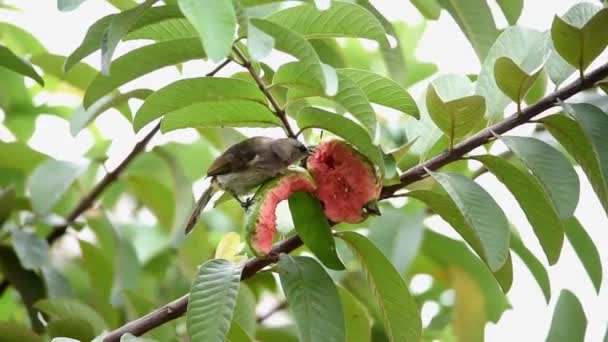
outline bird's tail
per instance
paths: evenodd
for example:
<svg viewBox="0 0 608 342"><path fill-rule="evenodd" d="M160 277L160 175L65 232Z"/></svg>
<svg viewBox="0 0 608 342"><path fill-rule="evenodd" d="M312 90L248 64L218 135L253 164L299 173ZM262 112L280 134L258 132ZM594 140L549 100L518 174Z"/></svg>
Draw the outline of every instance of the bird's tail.
<svg viewBox="0 0 608 342"><path fill-rule="evenodd" d="M197 201L195 207L188 220L185 229L185 234L188 234L195 226L202 211L213 196L219 189L218 185L213 178L208 188L204 191Z"/></svg>

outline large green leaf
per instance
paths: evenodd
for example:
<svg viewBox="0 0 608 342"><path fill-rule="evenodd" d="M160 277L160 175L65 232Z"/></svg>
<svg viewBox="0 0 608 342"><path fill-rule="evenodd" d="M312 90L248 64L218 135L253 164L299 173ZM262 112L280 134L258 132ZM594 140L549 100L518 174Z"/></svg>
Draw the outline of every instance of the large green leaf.
<svg viewBox="0 0 608 342"><path fill-rule="evenodd" d="M501 57L496 60L494 67L494 77L499 89L513 101L519 105L531 89L535 82L543 71L541 63L535 70L527 69L523 69L527 66L523 65L521 67L508 57Z"/></svg>
<svg viewBox="0 0 608 342"><path fill-rule="evenodd" d="M560 86L569 77L577 70L572 66L559 55L555 50L553 46L553 42L551 40L551 51L545 65L545 68L549 77L556 87Z"/></svg>
<svg viewBox="0 0 608 342"><path fill-rule="evenodd" d="M85 0L57 0L57 8L61 11L70 11L74 10L80 6Z"/></svg>
<svg viewBox="0 0 608 342"><path fill-rule="evenodd" d="M560 296L556 305L549 332L547 337L546 342L561 342L584 341L587 325L587 319L583 308L579 300L573 293L568 290L562 290Z"/></svg>
<svg viewBox="0 0 608 342"><path fill-rule="evenodd" d="M441 7L437 1L438 0L410 0L410 1L426 19L435 20L439 19L441 11Z"/></svg>
<svg viewBox="0 0 608 342"><path fill-rule="evenodd" d="M148 89L137 89L121 94L114 94L105 96L98 100L86 109L82 107L77 108L70 120L70 130L73 136L76 136L81 130L85 128L100 115L107 110L111 108L123 105L127 105L130 99L137 99L144 100L154 92Z"/></svg>
<svg viewBox="0 0 608 342"><path fill-rule="evenodd" d="M16 203L16 191L15 186L11 185L4 188L0 188L0 226L8 219Z"/></svg>
<svg viewBox="0 0 608 342"><path fill-rule="evenodd" d="M357 69L348 68L338 70L338 75L344 75L357 84L365 93L367 97L371 102L395 109L419 119L419 112L415 101L407 91L396 82L380 75L369 71Z"/></svg>
<svg viewBox="0 0 608 342"><path fill-rule="evenodd" d="M107 324L99 314L92 308L86 304L78 300L72 299L59 298L57 299L45 299L38 301L35 305L36 308L48 315L50 319L59 319L69 317L79 317L87 321L94 328L96 333L100 333L103 329L107 328Z"/></svg>
<svg viewBox="0 0 608 342"><path fill-rule="evenodd" d="M523 243L517 234L511 234L511 248L513 252L517 254L529 270L540 288L548 305L551 297L551 289L549 275L545 267Z"/></svg>
<svg viewBox="0 0 608 342"><path fill-rule="evenodd" d="M462 242L451 239L427 229L425 235L422 247L422 253L447 271L451 268L456 267L460 268L477 283L479 290L483 295L484 299L482 304L485 309L485 315L487 319L493 322L498 322L503 312L510 307L507 298L501 289L497 281L487 267L476 257L471 252Z"/></svg>
<svg viewBox="0 0 608 342"><path fill-rule="evenodd" d="M602 281L602 274L603 274L601 261L599 253L595 244L580 223L574 216L565 221L565 229L566 235L569 241L579 258L599 295Z"/></svg>
<svg viewBox="0 0 608 342"><path fill-rule="evenodd" d="M255 102L243 100L226 100L224 101L203 102L179 109L165 115L161 124L161 131L166 132L177 129L191 127L197 128L202 127L263 127L280 126L281 123L277 116L272 112L267 107Z"/></svg>
<svg viewBox="0 0 608 342"><path fill-rule="evenodd" d="M172 226L175 212L173 207L175 197L172 189L150 177L139 175L128 175L125 179L129 187L135 198L151 211L156 217L160 226L169 232Z"/></svg>
<svg viewBox="0 0 608 342"><path fill-rule="evenodd" d="M49 254L49 247L47 241L33 233L23 231L19 229L15 229L12 234L12 240L15 251L23 267L28 270L40 270L40 268L48 262Z"/></svg>
<svg viewBox="0 0 608 342"><path fill-rule="evenodd" d="M342 308L336 287L332 280L319 263L311 258L299 256L293 257L286 254L281 254L278 265L277 265L282 287L297 326L300 341L305 342L344 341L345 335L345 326Z"/></svg>
<svg viewBox="0 0 608 342"><path fill-rule="evenodd" d="M198 33L192 24L186 18L168 18L168 19L147 25L132 31L124 37L125 41L142 39L158 41L165 41L178 39L199 37Z"/></svg>
<svg viewBox="0 0 608 342"><path fill-rule="evenodd" d="M293 56L309 67L312 76L316 78L323 86L327 95L334 95L338 88L338 82L333 69L329 66L323 67L320 60L313 47L306 39L296 32L292 30L272 22L260 19L251 19L251 23L264 32L272 37L275 41L275 49L285 52Z"/></svg>
<svg viewBox="0 0 608 342"><path fill-rule="evenodd" d="M498 271L503 265L507 258L509 243L509 223L503 211L489 194L479 185L465 176L459 174L430 172L431 176L442 186L456 205L464 217L466 223L470 226L480 243L488 264L492 271Z"/></svg>
<svg viewBox="0 0 608 342"><path fill-rule="evenodd" d="M509 98L503 93L497 84L494 71L497 60L502 57L508 57L511 61L528 74L532 74L545 61L549 51L549 35L532 29L517 27L509 27L502 32L489 51L488 56L484 61L476 85L476 93L483 96L486 101L486 117L489 119L495 119L499 118L509 102Z"/></svg>
<svg viewBox="0 0 608 342"><path fill-rule="evenodd" d="M187 19L191 22L198 32L202 41L202 45L212 61L219 62L228 55L231 49L234 34L236 30L236 17L232 1L228 0L178 0L179 7Z"/></svg>
<svg viewBox="0 0 608 342"><path fill-rule="evenodd" d="M446 75L439 78L435 79L428 89L426 96L426 105L431 118L440 129L453 141L463 137L478 125L485 112L485 102L484 98L478 95L473 95L474 90L472 82L466 76L452 75Z"/></svg>
<svg viewBox="0 0 608 342"><path fill-rule="evenodd" d="M325 266L332 269L343 270L344 266L337 255L335 244L330 226L324 214L320 203L315 197L308 193L304 192L296 192L289 197L289 206L296 231L304 243Z"/></svg>
<svg viewBox="0 0 608 342"><path fill-rule="evenodd" d="M575 118L578 125L563 118L557 119L558 122L568 126L570 134L574 140L572 144L562 141L566 137L560 138L560 133L564 134L563 129L558 132L554 135L577 161L586 173L590 180L595 191L604 207L605 210L608 214L608 141L604 133L608 126L608 115L598 107L590 104L580 103L582 104L564 104L563 107L565 111ZM556 131L548 127L551 132Z"/></svg>
<svg viewBox="0 0 608 342"><path fill-rule="evenodd" d="M514 196L526 215L546 255L550 265L555 264L559 258L564 238L564 227L555 207L549 195L539 182L526 170L521 170L504 159L490 155L478 156L473 158L479 161L503 183Z"/></svg>
<svg viewBox="0 0 608 342"><path fill-rule="evenodd" d="M42 332L44 328L39 320L37 311L33 306L35 302L47 296L41 277L35 272L26 270L22 267L18 258L13 248L4 245L0 247L0 270L4 276L18 292L21 300L27 311L32 329L36 332Z"/></svg>
<svg viewBox="0 0 608 342"><path fill-rule="evenodd" d="M138 131L148 123L161 116L166 113L172 112L196 103L212 101L221 101L233 99L240 99L258 102L265 105L267 102L263 94L255 84L246 81L230 78L202 77L180 80L175 82L157 91L148 98L140 108L136 114L133 124L135 130Z"/></svg>
<svg viewBox="0 0 608 342"><path fill-rule="evenodd" d="M44 81L41 76L37 73L31 65L16 55L9 49L1 44L0 47L0 67L4 67L17 73L31 78L44 87Z"/></svg>
<svg viewBox="0 0 608 342"><path fill-rule="evenodd" d="M524 0L496 0L506 18L509 25L516 25L517 22L523 10Z"/></svg>
<svg viewBox="0 0 608 342"><path fill-rule="evenodd" d="M46 156L38 151L32 149L24 143L20 142L12 142L10 143L0 142L0 155L3 155L0 159L0 168L14 169L24 173L28 173L35 169L37 166L45 160Z"/></svg>
<svg viewBox="0 0 608 342"><path fill-rule="evenodd" d="M57 337L68 338L78 341L92 341L97 335L89 322L82 318L77 316L72 316L58 319L54 319L49 322L47 328L50 337L55 339L51 341L57 342L55 338Z"/></svg>
<svg viewBox="0 0 608 342"><path fill-rule="evenodd" d="M171 41L161 42L136 49L118 58L112 64L113 72L110 76L105 76L100 74L95 78L88 88L83 101L84 108L87 108L102 97L107 94L113 91L120 86L130 81L160 68L184 62L193 59L206 57L201 47L200 42L195 38L187 38Z"/></svg>
<svg viewBox="0 0 608 342"><path fill-rule="evenodd" d="M486 1L482 0L470 0L466 1L456 0L439 0L439 2L452 16L466 36L477 54L480 60L484 61L489 53L488 51L499 35L499 31L496 27L491 11Z"/></svg>
<svg viewBox="0 0 608 342"><path fill-rule="evenodd" d="M561 219L568 218L573 214L578 202L580 190L580 186L578 177L573 167L563 154L546 143L532 137L504 136L499 139L517 156L518 156L536 177L550 197Z"/></svg>
<svg viewBox="0 0 608 342"><path fill-rule="evenodd" d="M603 8L594 4L584 2L574 5L562 18L555 16L552 24L551 33L556 51L571 65L583 71L601 54L608 44L608 8Z"/></svg>
<svg viewBox="0 0 608 342"><path fill-rule="evenodd" d="M244 330L239 324L233 321L231 324L230 328L226 337L226 342L254 342L251 338Z"/></svg>
<svg viewBox="0 0 608 342"><path fill-rule="evenodd" d="M352 342L371 342L371 323L365 308L352 294L342 287L338 287L338 292L344 314L345 328L345 341Z"/></svg>
<svg viewBox="0 0 608 342"><path fill-rule="evenodd" d="M27 187L30 194L32 204L32 208L35 213L42 215L50 212L53 208L65 194L72 184L85 169L85 165L79 165L69 162L49 159L36 168L29 177Z"/></svg>
<svg viewBox="0 0 608 342"><path fill-rule="evenodd" d="M200 267L191 287L186 320L189 335L193 341L202 342L208 341L219 342L224 341L230 327L231 322L240 284L241 268L229 261L220 259L214 259L207 262Z"/></svg>
<svg viewBox="0 0 608 342"><path fill-rule="evenodd" d="M390 341L418 341L421 336L421 324L418 305L410 294L407 286L399 273L379 249L363 236L354 232L342 232L338 236L347 242L360 261L362 267L365 271L369 285L373 289L376 301L381 310L383 326Z"/></svg>
<svg viewBox="0 0 608 342"><path fill-rule="evenodd" d="M254 336L256 328L256 300L255 296L249 287L245 284L241 284L239 288L238 294L231 325L231 329L235 324L249 336ZM237 237L238 234L234 233Z"/></svg>
<svg viewBox="0 0 608 342"><path fill-rule="evenodd" d="M331 132L344 139L354 146L374 164L383 169L384 165L381 153L378 147L374 145L368 133L363 128L347 118L324 110L312 107L305 107L300 110L297 117L298 126L302 129L312 127L324 129Z"/></svg>
<svg viewBox="0 0 608 342"><path fill-rule="evenodd" d="M7 22L0 22L0 40L17 55L32 55L46 52L46 48L42 44L34 35L20 27Z"/></svg>
<svg viewBox="0 0 608 342"><path fill-rule="evenodd" d="M272 14L268 19L269 20L294 31L309 39L312 38L345 37L364 38L375 40L381 44L388 44L385 31L380 22L366 9L356 4L336 1L332 3L331 7L326 10L320 10L311 4L303 4L299 6L288 8Z"/></svg>
<svg viewBox="0 0 608 342"><path fill-rule="evenodd" d="M111 259L108 258L100 248L84 240L79 240L80 247L82 254L82 259L83 265L88 274L89 279L91 284L96 284L91 289L95 299L93 302L99 307L109 301L112 290L113 278L113 265Z"/></svg>
<svg viewBox="0 0 608 342"><path fill-rule="evenodd" d="M109 75L112 62L112 57L119 42L123 37L131 28L142 14L159 0L146 0L135 8L121 13L117 15L113 16L106 31L103 33L101 41L101 70L103 75Z"/></svg>
<svg viewBox="0 0 608 342"><path fill-rule="evenodd" d="M104 35L113 21L115 17L125 16L130 17L132 12L138 11L138 8L133 8L123 12L106 16L100 19L90 26L82 42L67 58L65 62L64 68L67 73L75 64L91 54L101 48ZM178 7L173 5L152 7L140 14L128 29L134 31L142 27L153 24L160 21L183 16Z"/></svg>
<svg viewBox="0 0 608 342"><path fill-rule="evenodd" d="M0 321L0 334L5 342L41 342L45 341L42 337L38 335L31 331L31 329L19 323L12 322L6 321Z"/></svg>

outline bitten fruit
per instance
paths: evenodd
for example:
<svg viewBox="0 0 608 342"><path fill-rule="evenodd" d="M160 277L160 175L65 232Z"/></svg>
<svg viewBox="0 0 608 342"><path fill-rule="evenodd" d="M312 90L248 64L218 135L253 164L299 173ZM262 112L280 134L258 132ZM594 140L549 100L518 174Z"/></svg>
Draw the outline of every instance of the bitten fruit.
<svg viewBox="0 0 608 342"><path fill-rule="evenodd" d="M293 168L288 170L281 175L269 181L260 187L254 196L254 201L246 221L246 240L249 247L255 255L262 255L270 252L276 231L276 207L282 201L288 199L292 193L299 191L313 192L315 188L315 184L313 179L307 171L301 168Z"/></svg>
<svg viewBox="0 0 608 342"><path fill-rule="evenodd" d="M357 151L349 144L341 140L334 139L321 142L314 152L307 160L307 168L313 176L317 186L315 194L322 204L327 218L334 222L356 223L361 221L367 216L364 209L367 205L375 203L379 196L382 185L379 170L367 158Z"/></svg>

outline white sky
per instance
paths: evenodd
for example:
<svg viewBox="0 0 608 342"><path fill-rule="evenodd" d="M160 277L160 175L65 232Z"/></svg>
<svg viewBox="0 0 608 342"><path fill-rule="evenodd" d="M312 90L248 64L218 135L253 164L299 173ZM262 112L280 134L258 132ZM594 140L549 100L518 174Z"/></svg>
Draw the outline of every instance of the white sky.
<svg viewBox="0 0 608 342"><path fill-rule="evenodd" d="M567 288L574 292L583 303L589 322L586 341L593 342L600 341L605 334L608 317L608 292L606 288L608 270L604 271L603 287L599 298L595 293L590 281L570 245L566 241L559 264L549 268L553 296L550 307L546 306L540 290L525 267L517 257L513 258L514 272L514 284L508 296L514 308L504 314L498 325L488 324L486 331L486 341L543 341L548 331L554 305L562 288ZM0 12L0 21L9 21L27 29L40 39L52 53L67 55L80 43L89 25L114 9L101 0L89 0L75 12L65 13L57 12L54 0L13 0L6 3L16 3L24 9L23 13ZM453 73L466 74L479 72L480 67L473 50L449 15L443 12L438 22L429 22L417 54L419 59L437 64L441 73ZM92 143L92 139L86 131L74 138L70 136L68 123L55 117L43 116L37 121L37 131L29 143L32 147L60 159L79 160ZM607 267L608 236L607 219L586 178L582 175L581 199L576 214L599 248L604 268ZM504 187L490 176L483 176L478 180L497 200L534 253L543 261L542 252L525 217L513 198ZM108 112L95 121L104 136L114 141L110 151L109 168L113 167L125 156L142 134L137 137L133 134L129 123L119 118L116 113ZM519 20L520 25L545 30L550 27L554 14L562 14L578 0L526 0L523 17ZM378 0L373 2L390 20L404 20L410 24L418 23L422 18L407 0ZM125 89L144 87L156 89L180 76L174 69L167 68L127 85ZM200 63L187 63L184 76L202 75L214 66ZM157 144L170 139L188 141L194 137L188 131L180 130L166 136L154 138ZM489 0L499 27L506 27L506 21L498 12L495 0ZM139 44L130 42L118 46L117 56ZM99 53L84 59L95 67L99 66ZM7 132L0 124L0 139L7 139ZM236 68L232 66L227 73Z"/></svg>

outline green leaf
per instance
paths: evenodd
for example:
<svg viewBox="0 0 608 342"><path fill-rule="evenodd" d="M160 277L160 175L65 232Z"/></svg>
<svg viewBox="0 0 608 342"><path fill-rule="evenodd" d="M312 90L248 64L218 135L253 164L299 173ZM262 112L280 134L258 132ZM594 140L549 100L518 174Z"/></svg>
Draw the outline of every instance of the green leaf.
<svg viewBox="0 0 608 342"><path fill-rule="evenodd" d="M332 3L331 7L326 10L320 10L311 4L303 4L299 6L288 8L272 14L267 19L280 25L288 28L300 34L308 39L314 38L343 37L364 38L375 40L379 43L388 45L385 31L380 22L366 9L356 4L336 1Z"/></svg>
<svg viewBox="0 0 608 342"><path fill-rule="evenodd" d="M239 324L234 321L230 324L230 328L226 337L226 341L229 342L253 342L253 341L249 335L241 328Z"/></svg>
<svg viewBox="0 0 608 342"><path fill-rule="evenodd" d="M482 68L476 84L476 93L484 97L486 101L486 118L494 120L501 117L503 112L510 101L508 97L502 92L497 83L495 76L495 65L498 59L502 57L507 57L528 75L532 75L545 61L549 52L550 42L549 35L532 29L514 26L504 30L492 46L488 53L488 57L483 61Z"/></svg>
<svg viewBox="0 0 608 342"><path fill-rule="evenodd" d="M471 278L477 283L484 299L483 303L486 318L490 321L497 323L506 309L510 308L507 298L501 289L495 278L486 266L476 257L471 252L462 242L451 239L427 229L425 235L422 247L422 253L442 267L448 272L450 268L461 268Z"/></svg>
<svg viewBox="0 0 608 342"><path fill-rule="evenodd" d="M79 317L87 321L92 326L96 333L100 333L103 329L107 328L107 324L103 319L96 311L86 304L78 300L72 299L59 298L55 299L42 299L35 304L36 308L48 315L51 320L69 317Z"/></svg>
<svg viewBox="0 0 608 342"><path fill-rule="evenodd" d="M545 67L551 81L558 87L577 70L566 61L556 52L551 40L551 51L547 60Z"/></svg>
<svg viewBox="0 0 608 342"><path fill-rule="evenodd" d="M35 272L24 269L21 265L17 256L12 248L4 245L0 247L0 270L5 278L10 282L20 295L21 301L27 310L30 323L35 332L42 332L44 328L38 318L37 310L33 306L36 301L47 296L42 279Z"/></svg>
<svg viewBox="0 0 608 342"><path fill-rule="evenodd" d="M410 294L407 286L399 273L385 256L365 237L354 232L342 232L338 236L345 241L357 256L367 276L368 283L375 293L375 299L381 311L383 324L387 335L390 341L418 341L421 336L421 326L420 315L418 311L418 305Z"/></svg>
<svg viewBox="0 0 608 342"><path fill-rule="evenodd" d="M256 328L256 299L250 288L244 284L240 284L231 325L231 330L236 325L240 329L248 336L254 336Z"/></svg>
<svg viewBox="0 0 608 342"><path fill-rule="evenodd" d="M100 19L90 26L82 42L67 58L63 69L67 72L77 63L94 52L101 48L104 37L115 17L125 16L132 17L134 13L140 10L129 5L129 9L125 8L120 9L126 11L116 14L111 14ZM134 31L142 27L172 18L183 17L182 13L177 6L164 6L150 7L134 19L136 19L127 30ZM110 0L113 1L127 1L125 0ZM125 20L116 20L119 22Z"/></svg>
<svg viewBox="0 0 608 342"><path fill-rule="evenodd" d="M320 342L331 341L340 342L345 340L345 326L342 308L336 287L333 281L321 266L312 258L299 256L293 257L286 254L281 254L277 265L282 287L297 326L300 342Z"/></svg>
<svg viewBox="0 0 608 342"><path fill-rule="evenodd" d="M31 65L16 55L10 50L6 47L0 44L0 67L4 67L17 73L28 77L34 80L42 86L44 86L44 81L41 76L37 73Z"/></svg>
<svg viewBox="0 0 608 342"><path fill-rule="evenodd" d="M300 110L297 117L298 126L302 129L313 127L323 129L331 132L344 139L354 146L360 152L365 156L375 165L383 169L384 166L382 156L378 147L374 145L368 133L359 125L345 117L313 107L305 107Z"/></svg>
<svg viewBox="0 0 608 342"><path fill-rule="evenodd" d="M80 247L82 254L83 265L88 274L91 284L95 284L95 286L91 288L93 293L95 294L95 303L103 302L107 302L111 295L113 279L113 272L112 263L100 248L84 240L79 240Z"/></svg>
<svg viewBox="0 0 608 342"><path fill-rule="evenodd" d="M569 128L575 136L574 144L569 147L564 146L572 156L576 159L590 179L594 189L604 207L605 211L608 212L608 141L603 133L608 127L608 115L598 107L590 104L580 103L582 104L564 104L563 107L566 112L573 116L578 124L578 127L571 127L575 123L570 122ZM563 145L571 145L564 141ZM568 121L561 119L564 123ZM558 138L561 144L562 139Z"/></svg>
<svg viewBox="0 0 608 342"><path fill-rule="evenodd" d="M521 170L507 161L498 157L490 155L472 157L479 161L502 182L515 197L531 225L541 245L550 265L555 264L559 258L563 243L564 237L564 227L556 209L549 195L537 179L526 170Z"/></svg>
<svg viewBox="0 0 608 342"><path fill-rule="evenodd" d="M248 26L247 44L249 52L253 61L259 61L266 57L271 53L275 43L274 38L267 34L263 31L259 29L252 24Z"/></svg>
<svg viewBox="0 0 608 342"><path fill-rule="evenodd" d="M137 99L144 100L154 92L148 89L137 89L121 94L107 95L98 100L86 109L82 107L77 108L70 120L70 130L72 135L76 136L81 130L85 128L100 115L107 110L111 108L123 105L128 105L128 101L131 99Z"/></svg>
<svg viewBox="0 0 608 342"><path fill-rule="evenodd" d="M596 246L591 238L587 233L580 223L574 216L565 221L565 229L566 235L572 246L579 258L591 280L598 294L600 290L602 281L602 268L600 256Z"/></svg>
<svg viewBox="0 0 608 342"><path fill-rule="evenodd" d="M46 53L41 53L32 56L31 62L42 69L46 78L49 74L63 81L79 90L84 92L94 78L97 71L89 65L85 63L75 63L71 70L64 73L63 66L67 57Z"/></svg>
<svg viewBox="0 0 608 342"><path fill-rule="evenodd" d="M349 69L339 69L337 74L346 76L351 80L360 88L365 92L366 96L371 102L398 110L415 118L419 118L419 112L416 103L409 93L402 87L394 81L372 72L364 70L348 68Z"/></svg>
<svg viewBox="0 0 608 342"><path fill-rule="evenodd" d="M529 105L533 104L539 101L546 95L547 91L547 84L548 84L547 80L546 63L545 64L545 70L541 70L538 77L536 79L532 84L529 91L524 98L524 101Z"/></svg>
<svg viewBox="0 0 608 342"><path fill-rule="evenodd" d="M83 101L84 108L87 108L102 97L107 94L113 91L120 86L130 81L163 67L178 64L193 59L205 57L205 53L201 48L199 41L195 38L182 39L157 43L133 50L115 60L112 64L113 72L110 76L106 76L99 74L93 81L88 88Z"/></svg>
<svg viewBox="0 0 608 342"><path fill-rule="evenodd" d="M519 18L523 10L524 2L523 0L497 0L497 2L509 24L510 25L516 25Z"/></svg>
<svg viewBox="0 0 608 342"><path fill-rule="evenodd" d="M224 101L203 102L179 109L165 115L161 123L161 131L166 132L177 129L191 127L197 128L204 127L263 127L282 126L280 121L267 107L255 102L243 100L226 100Z"/></svg>
<svg viewBox="0 0 608 342"><path fill-rule="evenodd" d="M24 143L20 142L12 142L10 143L0 142L0 155L3 155L0 159L0 168L13 169L27 174L33 170L46 159L45 155L37 151L32 149Z"/></svg>
<svg viewBox="0 0 608 342"><path fill-rule="evenodd" d="M137 6L137 2L134 0L106 0L106 1L117 9L121 11L124 11L133 8ZM167 2L169 1L164 1Z"/></svg>
<svg viewBox="0 0 608 342"><path fill-rule="evenodd" d="M57 7L59 11L63 11L65 12L74 10L80 6L85 0L57 0Z"/></svg>
<svg viewBox="0 0 608 342"><path fill-rule="evenodd" d="M112 17L107 29L102 35L101 44L101 73L106 76L110 74L110 69L112 62L112 57L119 42L123 37L127 33L142 14L158 0L147 0L134 8L126 11Z"/></svg>
<svg viewBox="0 0 608 342"><path fill-rule="evenodd" d="M49 247L46 240L32 233L26 232L17 228L12 234L12 240L15 251L23 267L28 270L39 270L42 266L48 262L49 254Z"/></svg>
<svg viewBox="0 0 608 342"><path fill-rule="evenodd" d="M551 289L549 275L545 267L523 243L517 234L511 234L511 248L513 252L517 254L529 270L542 291L547 304L550 302L551 296Z"/></svg>
<svg viewBox="0 0 608 342"><path fill-rule="evenodd" d="M547 337L546 342L561 342L584 341L587 325L587 319L583 308L579 300L573 293L568 290L562 290L560 296L556 305L549 332Z"/></svg>
<svg viewBox="0 0 608 342"><path fill-rule="evenodd" d="M526 71L522 70L514 61L507 57L499 57L496 61L494 68L494 76L497 84L501 91L517 104L520 104L531 88L534 83L542 72L542 65L530 74Z"/></svg>
<svg viewBox="0 0 608 342"><path fill-rule="evenodd" d="M315 197L308 193L304 192L296 192L289 197L289 206L296 231L304 243L323 264L330 269L339 270L343 270L344 266L337 255L336 248L331 229L331 227L324 214L320 203Z"/></svg>
<svg viewBox="0 0 608 342"><path fill-rule="evenodd" d="M438 0L443 8L447 10L454 19L468 39L480 60L485 60L490 48L495 41L499 34L499 30L497 29L490 9L486 1L482 0L471 0L467 1L451 0Z"/></svg>
<svg viewBox="0 0 608 342"><path fill-rule="evenodd" d="M342 308L344 313L345 331L345 341L354 342L371 342L371 323L365 308L352 294L342 287L338 287L338 292Z"/></svg>
<svg viewBox="0 0 608 342"><path fill-rule="evenodd" d="M140 108L136 114L133 124L135 130L138 131L148 123L163 115L189 106L193 104L214 101L221 101L234 99L238 99L254 101L265 105L267 102L263 94L255 84L246 81L229 78L203 77L180 80L175 82L157 91L148 98Z"/></svg>
<svg viewBox="0 0 608 342"><path fill-rule="evenodd" d="M150 177L138 175L127 175L126 180L128 185L135 198L149 208L156 217L160 226L166 231L170 231L172 226L175 212L173 206L175 197L172 189Z"/></svg>
<svg viewBox="0 0 608 342"><path fill-rule="evenodd" d="M0 226L9 218L12 211L16 203L16 191L15 187L11 185L5 188L0 188Z"/></svg>
<svg viewBox="0 0 608 342"><path fill-rule="evenodd" d="M197 342L214 341L223 341L229 330L237 298L242 268L230 262L220 259L214 259L207 262L200 267L198 273L192 283L188 305L188 311L186 316L188 333L192 340Z"/></svg>
<svg viewBox="0 0 608 342"><path fill-rule="evenodd" d="M579 3L572 7L562 18L555 16L552 24L551 33L556 51L571 65L577 68L582 72L601 54L608 44L608 8L602 8L594 4L588 3Z"/></svg>
<svg viewBox="0 0 608 342"><path fill-rule="evenodd" d="M329 95L334 95L338 88L338 82L335 73L331 67L323 67L317 54L312 45L303 37L294 31L272 22L260 19L251 19L251 23L264 32L272 37L275 41L275 49L285 52L293 56L302 62L310 69L311 75L319 81L325 89L325 93Z"/></svg>
<svg viewBox="0 0 608 342"><path fill-rule="evenodd" d="M0 321L0 334L5 342L43 342L44 340L41 336L37 335L33 332L27 327L19 323L4 321Z"/></svg>
<svg viewBox="0 0 608 342"><path fill-rule="evenodd" d="M31 197L33 211L39 215L43 215L50 212L53 208L61 199L80 174L85 170L85 166L72 163L71 162L49 159L40 165L33 171L28 180L27 187Z"/></svg>
<svg viewBox="0 0 608 342"><path fill-rule="evenodd" d="M126 41L143 39L148 40L153 40L157 42L188 38L199 38L198 33L192 24L186 18L167 18L167 19L141 27L141 28L132 31L122 39Z"/></svg>
<svg viewBox="0 0 608 342"><path fill-rule="evenodd" d="M236 30L236 16L232 2L228 0L178 0L179 7L187 19L191 22L198 32L204 49L208 54L211 60L217 63L227 56L231 50L233 38Z"/></svg>
<svg viewBox="0 0 608 342"><path fill-rule="evenodd" d="M57 319L54 319L49 322L47 327L49 335L52 338L59 337L72 338L78 341L92 341L97 335L91 325L83 318L75 316Z"/></svg>
<svg viewBox="0 0 608 342"><path fill-rule="evenodd" d="M407 68L406 79L403 85L407 87L427 78L438 71L438 67L434 64L419 61L416 56L416 50L426 28L426 22L425 21L415 26L409 26L402 22L398 22L394 25L397 38L401 45L402 52L404 56ZM422 1L428 2L432 0L423 0Z"/></svg>
<svg viewBox="0 0 608 342"><path fill-rule="evenodd" d="M563 154L551 146L537 139L528 137L506 136L499 138L516 156L520 158L538 180L549 195L561 219L568 218L573 214L578 202L580 190L580 186L578 177L573 167Z"/></svg>
<svg viewBox="0 0 608 342"><path fill-rule="evenodd" d="M342 48L339 44L336 39L326 38L328 39L310 39L309 41L316 51L321 61L325 64L327 64L335 68L344 68L347 66L346 57L344 52Z"/></svg>
<svg viewBox="0 0 608 342"><path fill-rule="evenodd" d="M509 223L503 211L489 194L479 185L465 176L459 174L430 172L430 174L444 189L459 209L468 225L469 225L480 242L487 262L491 270L495 271L499 270L507 259L509 240Z"/></svg>
<svg viewBox="0 0 608 342"><path fill-rule="evenodd" d="M15 53L22 56L31 55L47 52L45 48L37 38L29 32L20 27L7 22L0 22L0 36L4 44Z"/></svg>
<svg viewBox="0 0 608 342"><path fill-rule="evenodd" d="M485 112L485 101L483 97L477 95L473 95L473 86L470 80L464 76L450 75L446 75L434 80L427 90L426 99L426 103L430 116L435 123L451 141L457 140L463 137L472 130L477 127Z"/></svg>
<svg viewBox="0 0 608 342"><path fill-rule="evenodd" d="M441 12L441 7L437 1L438 0L411 0L411 2L425 18L431 20L438 20Z"/></svg>

